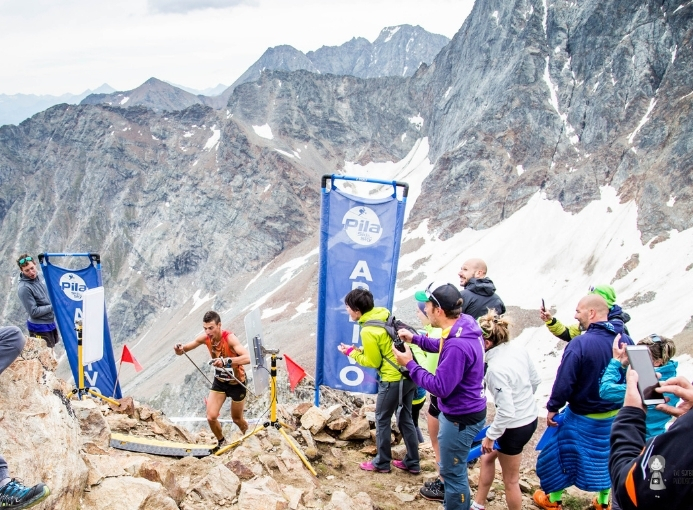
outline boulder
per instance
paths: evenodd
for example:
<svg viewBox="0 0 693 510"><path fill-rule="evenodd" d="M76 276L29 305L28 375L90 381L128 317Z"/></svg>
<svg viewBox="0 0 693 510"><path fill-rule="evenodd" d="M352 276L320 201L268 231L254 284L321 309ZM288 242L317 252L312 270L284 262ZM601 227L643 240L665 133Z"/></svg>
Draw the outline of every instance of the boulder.
<svg viewBox="0 0 693 510"><path fill-rule="evenodd" d="M371 437L370 432L370 425L368 420L363 417L359 417L352 420L348 427L340 434L339 439L348 441L368 439Z"/></svg>
<svg viewBox="0 0 693 510"><path fill-rule="evenodd" d="M325 506L325 510L372 510L373 504L369 496L365 492L361 492L352 498L346 492L339 490L333 492L330 502Z"/></svg>
<svg viewBox="0 0 693 510"><path fill-rule="evenodd" d="M0 450L9 464L10 476L18 478L30 486L41 481L48 485L52 493L44 506L60 510L78 508L82 490L87 480L87 467L80 454L83 438L80 432L80 422L71 401L66 398L67 385L52 373L53 364L46 361L54 355L42 342L28 340L24 353L0 375ZM98 429L103 433L103 438L107 441L109 430L100 416ZM94 405L95 414L100 414Z"/></svg>
<svg viewBox="0 0 693 510"><path fill-rule="evenodd" d="M101 448L108 448L110 443L111 428L95 402L91 399L84 399L86 400L71 401L70 406L78 420L83 442L89 442Z"/></svg>
<svg viewBox="0 0 693 510"><path fill-rule="evenodd" d="M340 417L332 421L328 422L327 426L330 430L337 431L342 431L349 425L349 421L346 418Z"/></svg>
<svg viewBox="0 0 693 510"><path fill-rule="evenodd" d="M106 417L106 420L111 430L123 431L126 432L131 430L135 428L138 424L138 420L133 418L129 418L126 414L111 414Z"/></svg>
<svg viewBox="0 0 693 510"><path fill-rule="evenodd" d="M245 464L240 461L236 460L232 460L224 465L230 470L242 481L246 481L252 479L255 475L251 468L250 468Z"/></svg>
<svg viewBox="0 0 693 510"><path fill-rule="evenodd" d="M300 420L302 427L309 430L314 435L321 431L325 426L330 416L323 410L314 406L309 409L303 415Z"/></svg>
<svg viewBox="0 0 693 510"><path fill-rule="evenodd" d="M289 509L289 503L283 494L281 489L275 480L271 477L265 476L265 477L242 483L237 505L244 510L285 510Z"/></svg>
<svg viewBox="0 0 693 510"><path fill-rule="evenodd" d="M101 484L94 487L89 492L85 492L80 505L74 507L83 510L101 510L105 508L112 510L178 510L178 505L166 493L161 485L142 478L124 477L105 478Z"/></svg>

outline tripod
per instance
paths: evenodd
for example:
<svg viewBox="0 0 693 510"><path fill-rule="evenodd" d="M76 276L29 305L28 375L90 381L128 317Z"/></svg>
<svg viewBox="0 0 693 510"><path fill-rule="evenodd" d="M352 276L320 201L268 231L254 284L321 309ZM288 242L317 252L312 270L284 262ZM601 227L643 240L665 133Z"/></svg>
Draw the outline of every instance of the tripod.
<svg viewBox="0 0 693 510"><path fill-rule="evenodd" d="M218 450L215 455L220 455L242 443L247 438L256 434L261 431L272 427L279 431L287 443L298 456L311 473L317 477L316 472L308 460L284 429L285 425L280 422L277 418L277 396L276 387L277 365L277 359L282 359L277 356L279 349L266 349L262 348L262 355L271 354L271 359L270 374L271 378L270 385L270 420L265 422L262 427L255 427L252 431L247 433L242 437L223 447Z"/></svg>
<svg viewBox="0 0 693 510"><path fill-rule="evenodd" d="M75 330L77 331L78 351L78 387L72 390L71 395L77 395L79 400L88 393L109 403L116 406L120 406L119 402L103 395L96 391L90 388L85 388L84 375L83 356L82 327L82 321L78 319L75 323Z"/></svg>

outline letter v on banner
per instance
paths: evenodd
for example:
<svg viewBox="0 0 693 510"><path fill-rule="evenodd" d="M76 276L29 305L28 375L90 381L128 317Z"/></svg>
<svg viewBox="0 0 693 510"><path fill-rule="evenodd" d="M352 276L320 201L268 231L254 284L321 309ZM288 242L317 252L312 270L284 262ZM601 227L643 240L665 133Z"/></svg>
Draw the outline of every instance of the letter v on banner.
<svg viewBox="0 0 693 510"><path fill-rule="evenodd" d="M84 295L86 291L102 287L100 258L98 254L90 253L42 253L38 257L58 326L64 345L75 383L79 381L78 364L78 340L75 325L76 320L86 320L84 313ZM87 359L86 363L92 362L84 367L84 377L88 386L95 389L104 396L122 397L120 387L116 383L117 374L105 306L103 312L103 347L102 358L97 354ZM89 262L88 266L81 269L70 269L58 266L52 263L51 259L58 257L70 257L81 258L86 257Z"/></svg>
<svg viewBox="0 0 693 510"><path fill-rule="evenodd" d="M336 349L340 343L355 345L360 342L359 325L350 321L343 302L345 295L354 288L365 288L372 292L376 306L392 308L408 187L407 183L334 175L323 175L322 183L318 310L317 327L317 347L315 403L319 406L321 385L347 391L373 394L377 392L376 370L358 366ZM338 180L365 182L375 185L392 186L392 195L379 199L367 198L348 194L335 186ZM326 187L328 179L332 186Z"/></svg>

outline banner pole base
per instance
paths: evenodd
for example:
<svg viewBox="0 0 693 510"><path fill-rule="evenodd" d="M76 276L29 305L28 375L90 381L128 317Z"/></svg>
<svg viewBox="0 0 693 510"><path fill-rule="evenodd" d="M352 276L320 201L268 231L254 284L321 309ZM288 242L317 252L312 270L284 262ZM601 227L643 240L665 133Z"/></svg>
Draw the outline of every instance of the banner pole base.
<svg viewBox="0 0 693 510"><path fill-rule="evenodd" d="M270 412L271 420L263 423L262 427L256 427L242 437L219 449L214 455L218 456L241 444L245 439L271 427L279 431L283 438L300 459L313 476L317 477L317 473L303 453L283 428L290 428L276 418L277 399L276 395L277 355L278 351L271 352L271 382L270 386L271 396L271 405Z"/></svg>
<svg viewBox="0 0 693 510"><path fill-rule="evenodd" d="M111 404L116 406L120 406L120 402L111 398L105 396L94 390L90 388L84 388L80 389L76 388L72 390L71 395L77 395L78 400L82 400L85 395L90 394L107 402Z"/></svg>

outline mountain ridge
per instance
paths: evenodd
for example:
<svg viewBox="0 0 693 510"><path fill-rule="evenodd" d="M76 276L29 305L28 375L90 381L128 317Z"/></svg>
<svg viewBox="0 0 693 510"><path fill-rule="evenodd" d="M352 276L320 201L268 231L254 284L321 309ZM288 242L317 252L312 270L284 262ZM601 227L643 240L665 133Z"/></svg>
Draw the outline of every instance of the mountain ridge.
<svg viewBox="0 0 693 510"><path fill-rule="evenodd" d="M454 38L429 65L423 65L410 77L369 78L265 70L257 81L236 86L224 111L197 103L180 111L156 112L143 106L120 107L104 105L55 106L19 126L0 127L0 272L15 288L17 251L98 251L102 253L109 317L115 343L137 342L151 368L132 379L133 388L155 398L162 372L181 385L185 370L172 366L172 339L189 339L200 329L198 305L216 309L241 333L243 317L251 307L263 307L268 334L281 338L288 352L309 360L315 340L315 271L321 175L348 171L378 178L405 177L417 181L420 193L408 212L396 304L405 308L412 289L438 275L452 280L463 255L485 257L507 304L529 309L541 293L565 309L595 281L614 282L621 298L639 303L636 311L673 337L687 328L693 313L684 293L691 276L691 155L685 148L692 131L690 87L693 57L689 42L693 7L665 3L663 10L614 1L544 6L543 2L521 0L511 3L478 3ZM11 290L0 308L4 321L20 324L25 317ZM549 339L536 338L550 367ZM676 321L669 321L667 305L676 305ZM180 394L170 407L189 404Z"/></svg>

